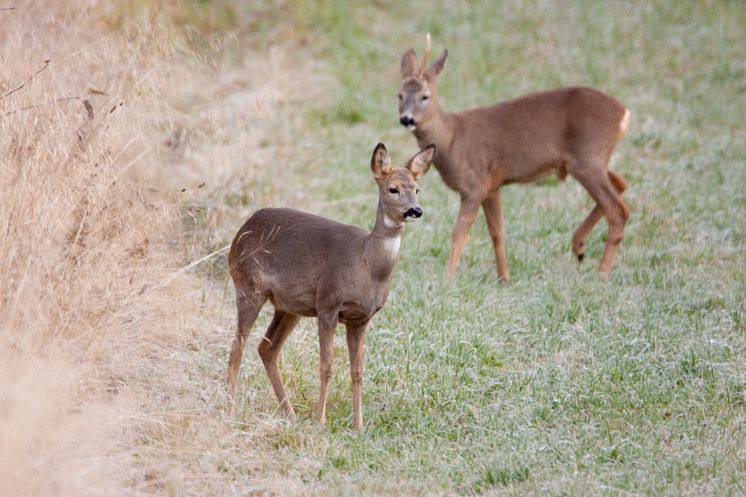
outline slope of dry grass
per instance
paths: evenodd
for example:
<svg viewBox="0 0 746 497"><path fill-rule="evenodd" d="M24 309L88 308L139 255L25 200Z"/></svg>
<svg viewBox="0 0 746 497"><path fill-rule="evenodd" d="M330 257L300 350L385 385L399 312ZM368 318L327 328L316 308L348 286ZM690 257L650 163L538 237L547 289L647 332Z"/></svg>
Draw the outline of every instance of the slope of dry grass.
<svg viewBox="0 0 746 497"><path fill-rule="evenodd" d="M247 205L273 188L257 164L291 159L290 136L269 142L291 128L292 115L282 109L302 91L289 78L309 66L299 56L262 40L255 46L241 46L233 34L256 20L233 21L226 6L205 7L189 3L82 1L70 2L31 2L0 13L0 221L0 476L2 495L129 495L163 490L163 476L179 465L166 445L179 442L172 428L174 412L164 413L173 376L172 349L186 346L190 332L203 326L196 310L206 303L201 282L187 274L163 286L188 259L210 249L209 230L222 222L219 210L203 216L215 190L227 192L234 177L259 186L248 194L236 193L237 203ZM283 35L281 25L265 35L269 40ZM315 95L304 88L302 98Z"/></svg>

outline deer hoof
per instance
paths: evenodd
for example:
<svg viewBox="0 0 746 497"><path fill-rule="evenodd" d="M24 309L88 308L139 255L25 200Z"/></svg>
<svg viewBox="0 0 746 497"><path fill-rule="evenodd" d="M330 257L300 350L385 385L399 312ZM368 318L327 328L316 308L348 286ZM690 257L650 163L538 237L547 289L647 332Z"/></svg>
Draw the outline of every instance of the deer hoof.
<svg viewBox="0 0 746 497"><path fill-rule="evenodd" d="M577 256L578 263L581 263L583 261L585 254L583 253L579 253L581 254L576 254L576 258Z"/></svg>

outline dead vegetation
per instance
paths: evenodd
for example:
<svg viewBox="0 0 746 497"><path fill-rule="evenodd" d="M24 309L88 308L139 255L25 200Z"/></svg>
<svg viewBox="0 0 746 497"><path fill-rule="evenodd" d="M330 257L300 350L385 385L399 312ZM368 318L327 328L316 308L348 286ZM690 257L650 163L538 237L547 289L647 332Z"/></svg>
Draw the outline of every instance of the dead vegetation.
<svg viewBox="0 0 746 497"><path fill-rule="evenodd" d="M283 158L281 146L267 146L267 137L291 126L275 118L285 104L300 96L286 77L290 57L280 46L261 53L239 46L236 40L182 27L190 11L178 3L83 1L70 2L31 2L0 13L0 203L0 434L0 494L11 496L139 494L162 491L180 463L171 457L179 422L165 406L172 401L173 371L164 366L203 324L193 311L215 297L186 273L174 284L169 277L210 244L193 245L193 238L208 236L222 225L221 212L203 207L212 192L227 185L239 172L245 185L253 174L261 185L255 164ZM180 215L197 212L213 221L197 223L203 231L184 236ZM248 210L261 190L239 202ZM182 393L189 385L175 387Z"/></svg>

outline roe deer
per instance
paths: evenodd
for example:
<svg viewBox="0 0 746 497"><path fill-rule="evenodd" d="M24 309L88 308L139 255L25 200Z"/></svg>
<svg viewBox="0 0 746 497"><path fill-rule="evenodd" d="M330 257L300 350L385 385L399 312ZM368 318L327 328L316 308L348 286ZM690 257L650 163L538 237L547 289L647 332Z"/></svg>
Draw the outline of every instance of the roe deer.
<svg viewBox="0 0 746 497"><path fill-rule="evenodd" d="M469 231L482 205L493 244L499 277L504 283L509 277L505 256L504 230L499 187L512 183L527 183L553 173L562 181L569 174L581 183L597 204L575 231L572 240L572 249L579 261L584 257L584 240L603 215L608 221L608 233L598 272L607 275L611 270L629 213L620 195L627 188L624 179L606 168L612 151L626 132L630 113L619 101L594 89L581 87L570 87L534 93L490 106L453 113L443 111L438 103L436 83L446 64L447 50L426 70L431 41L428 33L425 53L419 68L413 49L406 51L402 57L399 101L400 123L413 132L419 144L436 144L437 150L433 163L447 186L461 194L461 206L452 234L452 243L447 269L449 277L455 274L460 254L469 237Z"/></svg>
<svg viewBox="0 0 746 497"><path fill-rule="evenodd" d="M361 390L365 330L370 320L384 305L390 289L393 269L398 256L403 224L423 216L418 201L418 179L428 170L436 149L431 144L419 152L402 168L392 168L389 155L384 145L379 143L373 152L371 167L379 192L376 221L372 232L290 209L262 209L253 214L239 230L230 248L229 265L236 292L238 324L230 355L227 376L230 414L234 413L236 380L248 334L263 304L269 299L275 307L274 317L259 345L258 350L278 400L286 415L294 421L295 415L281 378L278 362L281 346L302 316L318 316L320 351L320 394L318 404L318 420L324 425L328 382L332 374L333 340L338 322L345 325L352 381L354 427L358 431L363 430Z"/></svg>

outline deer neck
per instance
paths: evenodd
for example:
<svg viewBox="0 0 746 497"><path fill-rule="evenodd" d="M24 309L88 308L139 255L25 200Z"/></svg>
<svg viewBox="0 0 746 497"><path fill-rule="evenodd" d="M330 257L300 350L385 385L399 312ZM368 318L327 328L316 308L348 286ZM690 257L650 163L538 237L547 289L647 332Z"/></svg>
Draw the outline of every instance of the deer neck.
<svg viewBox="0 0 746 497"><path fill-rule="evenodd" d="M397 259L401 240L401 236L403 224L391 219L383 211L383 209L379 201L375 225L372 231L365 240L364 252L364 256L372 275L379 278L388 278L391 274Z"/></svg>
<svg viewBox="0 0 746 497"><path fill-rule="evenodd" d="M452 119L450 114L442 110L436 98L435 97L431 103L432 108L430 116L418 125L413 132L421 148L434 143L439 150L445 150L446 146L450 143L453 133Z"/></svg>

